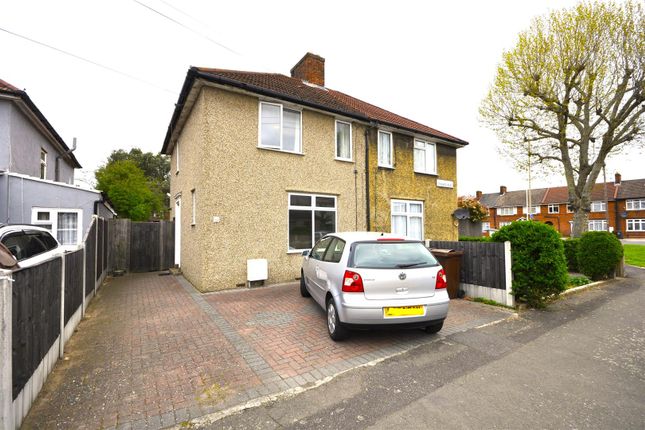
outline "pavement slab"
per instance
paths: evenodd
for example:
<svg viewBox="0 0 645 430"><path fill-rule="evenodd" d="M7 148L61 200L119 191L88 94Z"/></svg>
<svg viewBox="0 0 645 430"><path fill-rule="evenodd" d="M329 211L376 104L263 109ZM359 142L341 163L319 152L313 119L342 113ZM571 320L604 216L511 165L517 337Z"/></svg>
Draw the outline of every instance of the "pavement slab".
<svg viewBox="0 0 645 430"><path fill-rule="evenodd" d="M345 342L335 343L327 336L324 313L313 300L301 297L295 284L203 294L198 293L182 276L166 276L162 273L146 273L108 279L88 309L86 316L66 347L65 359L59 361L23 424L23 428L137 428L152 429L184 424L193 419L225 410L268 395L275 395L286 390L310 387L329 377L409 350L458 332L508 318L512 313L507 310L462 300L452 300L449 315L439 335L428 335L419 330L404 330L356 332Z"/></svg>

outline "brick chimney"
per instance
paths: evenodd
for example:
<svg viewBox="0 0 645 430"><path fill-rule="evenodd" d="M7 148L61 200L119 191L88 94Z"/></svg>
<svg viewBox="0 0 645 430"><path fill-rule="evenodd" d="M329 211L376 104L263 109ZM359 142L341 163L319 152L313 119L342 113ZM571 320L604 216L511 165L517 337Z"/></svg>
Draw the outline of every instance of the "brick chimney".
<svg viewBox="0 0 645 430"><path fill-rule="evenodd" d="M615 175L615 185L620 185L621 183L621 178L622 178L620 173L616 172Z"/></svg>
<svg viewBox="0 0 645 430"><path fill-rule="evenodd" d="M479 200L481 199L482 195L482 191L476 191L476 199Z"/></svg>
<svg viewBox="0 0 645 430"><path fill-rule="evenodd" d="M325 59L317 55L310 53L306 53L294 67L290 71L292 77L300 79L316 85L323 86L325 85L324 72L324 65Z"/></svg>
<svg viewBox="0 0 645 430"><path fill-rule="evenodd" d="M500 186L500 195L504 195L507 191L507 187L505 186Z"/></svg>

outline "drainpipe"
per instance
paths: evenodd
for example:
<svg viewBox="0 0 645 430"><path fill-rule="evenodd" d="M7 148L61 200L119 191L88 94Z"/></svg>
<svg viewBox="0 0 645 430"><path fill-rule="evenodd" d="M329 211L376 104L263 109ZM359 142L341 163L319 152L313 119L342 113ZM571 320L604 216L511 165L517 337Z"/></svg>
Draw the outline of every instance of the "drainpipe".
<svg viewBox="0 0 645 430"><path fill-rule="evenodd" d="M365 143L365 166L366 176L365 180L366 188L366 230L371 232L370 209L370 203L369 170L369 130L370 129L366 128L364 133Z"/></svg>

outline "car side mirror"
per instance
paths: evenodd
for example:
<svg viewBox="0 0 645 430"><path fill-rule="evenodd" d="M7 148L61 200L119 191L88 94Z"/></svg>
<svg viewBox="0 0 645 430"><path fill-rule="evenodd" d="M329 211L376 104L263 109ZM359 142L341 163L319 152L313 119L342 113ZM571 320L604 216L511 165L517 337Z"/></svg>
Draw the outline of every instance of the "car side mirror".
<svg viewBox="0 0 645 430"><path fill-rule="evenodd" d="M310 253L310 250L305 250L302 252L302 256L304 257L308 257Z"/></svg>

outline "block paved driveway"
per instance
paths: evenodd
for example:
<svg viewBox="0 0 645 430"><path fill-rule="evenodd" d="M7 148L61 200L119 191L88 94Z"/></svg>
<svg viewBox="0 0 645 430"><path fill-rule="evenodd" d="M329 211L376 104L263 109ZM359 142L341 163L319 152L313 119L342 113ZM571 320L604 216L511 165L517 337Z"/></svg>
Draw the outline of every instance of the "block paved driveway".
<svg viewBox="0 0 645 430"><path fill-rule="evenodd" d="M336 343L327 337L325 314L312 300L300 297L297 284L206 294L200 294L182 277L148 273L110 279L103 285L73 337L66 346L65 359L58 362L26 419L22 428L110 428L154 429L184 424L191 419L219 411L268 395L299 387L308 387L321 380L352 368L405 351L443 336L506 318L511 314L506 310L461 300L452 300L444 329L437 335L428 335L419 330L356 332L346 342Z"/></svg>

